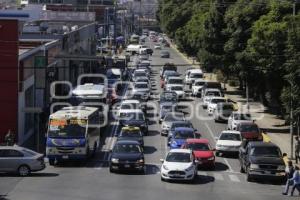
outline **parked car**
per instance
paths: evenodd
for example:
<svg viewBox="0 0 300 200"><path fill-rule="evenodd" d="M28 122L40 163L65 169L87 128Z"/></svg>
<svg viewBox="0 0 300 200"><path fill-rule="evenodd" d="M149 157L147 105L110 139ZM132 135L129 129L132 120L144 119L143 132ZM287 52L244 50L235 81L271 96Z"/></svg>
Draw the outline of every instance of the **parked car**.
<svg viewBox="0 0 300 200"><path fill-rule="evenodd" d="M198 161L198 166L207 168L212 169L216 168L215 167L215 160L214 149L212 149L209 143L209 140L207 139L187 139L185 143L183 144L182 148L187 149L191 149L193 152L195 156L195 157Z"/></svg>
<svg viewBox="0 0 300 200"><path fill-rule="evenodd" d="M185 121L185 118L184 113L180 112L170 112L166 114L162 121L162 128L161 135L167 135L169 131L169 130L171 127L172 122L177 121Z"/></svg>
<svg viewBox="0 0 300 200"><path fill-rule="evenodd" d="M17 173L21 176L27 176L32 172L40 171L44 169L45 169L46 166L44 162L44 155L33 151L29 149L15 145L13 146L0 146L0 172L13 173Z"/></svg>
<svg viewBox="0 0 300 200"><path fill-rule="evenodd" d="M216 108L213 113L214 119L215 122L226 121L227 121L229 117L232 113L234 110L234 105L231 103L217 103Z"/></svg>
<svg viewBox="0 0 300 200"><path fill-rule="evenodd" d="M117 141L128 140L133 140L139 142L140 145L143 146L144 146L143 134L140 129L139 127L129 126L125 127L123 127L120 132L118 136Z"/></svg>
<svg viewBox="0 0 300 200"><path fill-rule="evenodd" d="M242 144L239 152L240 170L242 173L246 173L247 181L251 181L256 178L260 178L265 180L270 179L285 180L285 166L280 148L276 145L272 143L267 143L260 141L244 141Z"/></svg>
<svg viewBox="0 0 300 200"><path fill-rule="evenodd" d="M203 79L196 79L193 84L192 87L192 95L195 96L201 97L202 91L202 89L206 81Z"/></svg>
<svg viewBox="0 0 300 200"><path fill-rule="evenodd" d="M184 143L185 143L187 139L191 138L195 138L199 137L200 134L196 134L193 128L179 127L180 128L175 128L174 133L168 137L168 145L170 148L171 149L181 148Z"/></svg>
<svg viewBox="0 0 300 200"><path fill-rule="evenodd" d="M239 122L237 125L237 126L236 130L240 132L242 136L243 139L252 140L263 140L261 132L258 126L258 125L253 122L249 122L245 121L247 122Z"/></svg>
<svg viewBox="0 0 300 200"><path fill-rule="evenodd" d="M172 149L167 155L165 159L161 159L162 164L161 171L161 179L162 181L171 180L187 180L192 181L196 179L197 175L198 161L196 160L192 150L188 149Z"/></svg>
<svg viewBox="0 0 300 200"><path fill-rule="evenodd" d="M160 53L160 57L163 58L170 58L170 54L169 51L165 50L161 50Z"/></svg>
<svg viewBox="0 0 300 200"><path fill-rule="evenodd" d="M222 131L218 137L216 137L217 142L216 143L216 156L218 156L221 154L231 153L238 154L242 141L241 133L239 131L225 130L227 131Z"/></svg>
<svg viewBox="0 0 300 200"><path fill-rule="evenodd" d="M140 171L138 172L144 173L145 163L144 155L142 147L138 141L130 140L124 140L120 141L117 141L111 153L111 157L110 159L109 166L110 172L113 172L123 170L127 170L125 171L131 170Z"/></svg>
<svg viewBox="0 0 300 200"><path fill-rule="evenodd" d="M236 112L231 112L233 113L229 116L228 121L228 126L227 126L229 130L235 130L237 129L237 125L242 122L253 122L252 118L250 113L246 113L238 111L234 111Z"/></svg>

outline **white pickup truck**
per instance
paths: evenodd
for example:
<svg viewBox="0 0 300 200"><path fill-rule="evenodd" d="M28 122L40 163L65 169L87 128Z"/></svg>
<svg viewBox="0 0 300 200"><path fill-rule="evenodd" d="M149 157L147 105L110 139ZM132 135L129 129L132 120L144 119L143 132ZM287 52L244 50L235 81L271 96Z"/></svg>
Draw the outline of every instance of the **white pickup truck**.
<svg viewBox="0 0 300 200"><path fill-rule="evenodd" d="M126 51L132 54L132 55L137 54L139 54L140 50L140 49L145 48L146 48L148 47L144 45L134 44L130 44L129 46L128 44Z"/></svg>

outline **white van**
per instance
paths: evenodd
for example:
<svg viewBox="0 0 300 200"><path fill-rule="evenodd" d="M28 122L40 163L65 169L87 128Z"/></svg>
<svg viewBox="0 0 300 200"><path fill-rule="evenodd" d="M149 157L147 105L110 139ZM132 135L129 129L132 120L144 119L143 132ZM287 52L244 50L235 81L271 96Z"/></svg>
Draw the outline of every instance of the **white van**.
<svg viewBox="0 0 300 200"><path fill-rule="evenodd" d="M185 76L185 80L186 84L193 84L193 82L197 79L201 79L205 76L203 76L203 71L200 69L191 69L187 71Z"/></svg>

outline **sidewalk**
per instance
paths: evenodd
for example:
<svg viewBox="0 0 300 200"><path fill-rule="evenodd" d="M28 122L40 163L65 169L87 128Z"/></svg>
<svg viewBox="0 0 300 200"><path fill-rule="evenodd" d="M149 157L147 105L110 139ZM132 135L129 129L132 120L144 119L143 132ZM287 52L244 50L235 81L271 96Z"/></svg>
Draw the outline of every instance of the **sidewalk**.
<svg viewBox="0 0 300 200"><path fill-rule="evenodd" d="M275 114L269 113L267 108L263 104L259 102L253 101L253 99L249 99L249 111L255 120L257 124L266 134L274 144L278 145L283 153L287 153L290 157L290 141L289 126L284 125L285 121L279 118ZM247 106L247 102L246 98L241 95L237 87L232 87L226 84L226 91L225 95L229 98L238 103L240 110L248 110ZM193 64L200 64L195 62L179 51L173 43L170 43L172 48L178 52L188 63ZM205 79L212 80L216 81L216 75L212 73L206 73Z"/></svg>

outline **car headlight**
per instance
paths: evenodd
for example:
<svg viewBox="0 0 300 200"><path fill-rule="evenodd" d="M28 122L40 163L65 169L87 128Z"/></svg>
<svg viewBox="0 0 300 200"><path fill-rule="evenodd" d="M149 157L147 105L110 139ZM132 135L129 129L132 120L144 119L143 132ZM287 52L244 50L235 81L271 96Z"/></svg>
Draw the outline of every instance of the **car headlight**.
<svg viewBox="0 0 300 200"><path fill-rule="evenodd" d="M165 165L161 166L164 168L162 169L169 170L169 168Z"/></svg>
<svg viewBox="0 0 300 200"><path fill-rule="evenodd" d="M256 164L250 164L250 169L258 169L260 167Z"/></svg>
<svg viewBox="0 0 300 200"><path fill-rule="evenodd" d="M223 145L218 144L215 146L219 148L223 147Z"/></svg>
<svg viewBox="0 0 300 200"><path fill-rule="evenodd" d="M136 162L138 163L144 163L144 159L141 159Z"/></svg>
<svg viewBox="0 0 300 200"><path fill-rule="evenodd" d="M115 158L112 158L111 161L113 163L119 163L119 159Z"/></svg>
<svg viewBox="0 0 300 200"><path fill-rule="evenodd" d="M177 146L177 142L176 141L172 141L171 145L176 146Z"/></svg>
<svg viewBox="0 0 300 200"><path fill-rule="evenodd" d="M186 169L184 170L188 172L189 171L193 170L194 168L195 167L191 166Z"/></svg>
<svg viewBox="0 0 300 200"><path fill-rule="evenodd" d="M280 165L279 167L278 165L278 170L283 170L281 171L285 170L286 166L285 168L285 165Z"/></svg>
<svg viewBox="0 0 300 200"><path fill-rule="evenodd" d="M211 157L207 159L207 160L211 161L215 159L214 157Z"/></svg>

